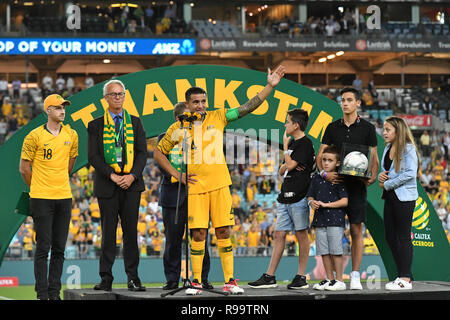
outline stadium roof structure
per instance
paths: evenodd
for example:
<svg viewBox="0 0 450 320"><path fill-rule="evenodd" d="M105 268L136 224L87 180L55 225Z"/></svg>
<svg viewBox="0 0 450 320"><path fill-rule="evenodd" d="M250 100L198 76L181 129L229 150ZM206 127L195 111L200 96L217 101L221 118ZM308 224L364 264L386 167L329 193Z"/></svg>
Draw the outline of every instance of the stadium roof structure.
<svg viewBox="0 0 450 320"><path fill-rule="evenodd" d="M239 59L222 59L218 58L204 59L205 58L199 59L187 59L179 58L181 59L176 59L170 66L187 65L205 64L214 65L231 66L236 67L245 68L249 69L249 65L247 64L243 61Z"/></svg>
<svg viewBox="0 0 450 320"><path fill-rule="evenodd" d="M26 73L28 70L28 73L38 73L39 71L33 64L33 63L28 62L28 68L27 66L27 62L25 59L3 60L0 59L0 69L2 73Z"/></svg>
<svg viewBox="0 0 450 320"><path fill-rule="evenodd" d="M300 60L286 59L280 63L285 67L286 73L325 73L330 72L331 69L333 73L352 74L356 73L356 70L347 62L342 60L342 61L331 62L326 64L322 63L314 62L305 64L305 62Z"/></svg>
<svg viewBox="0 0 450 320"><path fill-rule="evenodd" d="M98 59L94 60L86 59L88 60L78 59L69 59L64 62L56 71L57 74L66 73L82 73L86 74L93 73L111 73L112 69L116 73L121 74L138 72L146 69L137 61L135 60L111 60L107 63L103 62Z"/></svg>
<svg viewBox="0 0 450 320"><path fill-rule="evenodd" d="M400 73L411 74L435 74L450 75L450 63L447 61L414 61L402 67L401 62L397 60L393 60L387 62L373 73L378 74L396 74Z"/></svg>

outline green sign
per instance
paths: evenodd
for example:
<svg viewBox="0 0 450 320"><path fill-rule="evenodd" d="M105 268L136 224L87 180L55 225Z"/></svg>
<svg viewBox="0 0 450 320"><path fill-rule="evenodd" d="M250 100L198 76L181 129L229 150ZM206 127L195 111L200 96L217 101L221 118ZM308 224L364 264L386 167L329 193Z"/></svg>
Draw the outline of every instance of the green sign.
<svg viewBox="0 0 450 320"><path fill-rule="evenodd" d="M154 137L165 131L173 121L173 108L176 103L184 100L184 92L193 85L200 86L206 90L208 99L208 110L237 107L256 95L266 84L266 73L231 67L197 65L157 68L127 75L120 77L127 89L125 108L132 114L140 117L145 128L147 138ZM341 109L337 103L314 91L284 78L261 106L251 114L230 124L226 129L245 133L250 136L274 142L281 146L287 110L294 108L301 108L309 112L310 120L306 132L312 140L317 151L326 126L343 115ZM450 247L439 219L427 195L419 184L420 199L418 200L412 227L412 238L414 249L413 271L415 280L433 280L450 281ZM15 209L23 191L27 189L19 173L19 161L21 148L24 137L33 129L46 122L46 116L40 115L19 131L0 148L0 156L3 168L0 172L1 189L0 196L0 262L3 257L13 236L24 220L25 216L15 213ZM66 111L66 123L79 133L79 153L74 172L87 164L87 124L93 119L102 115L107 105L102 93L102 83L70 97L71 105ZM375 184L368 188L368 212L367 225L379 249L390 279L396 278L396 271L390 251L384 238L383 215L383 202L381 198L381 189ZM384 148L384 140L378 135L378 154L380 159Z"/></svg>

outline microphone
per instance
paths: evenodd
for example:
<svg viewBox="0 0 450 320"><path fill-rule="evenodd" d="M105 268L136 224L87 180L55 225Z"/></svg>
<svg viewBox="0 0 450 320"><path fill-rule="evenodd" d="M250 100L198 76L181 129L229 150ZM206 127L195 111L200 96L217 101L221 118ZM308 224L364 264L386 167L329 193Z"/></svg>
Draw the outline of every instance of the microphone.
<svg viewBox="0 0 450 320"><path fill-rule="evenodd" d="M184 112L184 113L179 116L178 115L178 120L182 122L182 123L185 122L193 123L195 121L201 120L201 115L197 112L192 113L190 112Z"/></svg>
<svg viewBox="0 0 450 320"><path fill-rule="evenodd" d="M182 121L187 121L187 119L188 119L190 115L189 116L189 112L184 112L184 113L178 116L178 121L184 122Z"/></svg>
<svg viewBox="0 0 450 320"><path fill-rule="evenodd" d="M192 127L192 123L196 122L194 121L198 121L202 120L202 115L200 113L196 112L192 113L191 113L189 129L193 128Z"/></svg>
<svg viewBox="0 0 450 320"><path fill-rule="evenodd" d="M185 122L189 122L190 113L188 112L184 112L184 113L178 116L178 121L180 121L180 126L181 124L180 128L183 129L185 127L184 124Z"/></svg>
<svg viewBox="0 0 450 320"><path fill-rule="evenodd" d="M195 113L191 113L190 120L187 121L192 121L192 122L201 120L201 114L197 112L193 112Z"/></svg>

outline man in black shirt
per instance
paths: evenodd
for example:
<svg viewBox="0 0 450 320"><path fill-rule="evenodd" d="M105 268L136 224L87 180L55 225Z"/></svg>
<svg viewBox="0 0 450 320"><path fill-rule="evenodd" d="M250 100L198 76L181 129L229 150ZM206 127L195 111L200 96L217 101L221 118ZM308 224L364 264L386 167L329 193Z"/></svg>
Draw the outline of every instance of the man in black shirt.
<svg viewBox="0 0 450 320"><path fill-rule="evenodd" d="M423 113L426 114L432 114L433 110L433 106L434 104L433 102L428 95L424 98L424 100L421 105Z"/></svg>
<svg viewBox="0 0 450 320"><path fill-rule="evenodd" d="M349 87L341 90L341 105L343 112L343 118L337 120L329 124L324 133L321 146L317 155L317 159L321 159L323 151L328 145L335 145L340 153L343 143L348 143L368 146L372 147L370 157L370 166L371 178L363 178L347 176L341 177L335 172L327 173L325 177L321 170L321 173L327 181L334 183L343 181L346 187L348 194L348 201L347 214L350 224L350 231L352 239L352 244L351 248L352 256L352 268L350 289L358 290L362 290L359 272L364 245L363 246L362 224L366 219L367 187L375 182L377 177L379 166L379 162L377 154L377 141L375 128L372 124L358 116L357 110L361 103L360 92L353 88ZM323 169L321 162L317 160L317 166L319 170Z"/></svg>
<svg viewBox="0 0 450 320"><path fill-rule="evenodd" d="M313 145L310 139L303 133L306 129L308 121L308 115L306 111L299 109L294 109L289 111L285 125L286 130L283 139L285 161L281 167L279 172L284 178L278 198L277 213L277 219L275 227L273 252L269 266L266 272L256 281L249 283L249 286L255 288L270 288L277 287L275 276L275 272L280 261L285 247L285 238L288 232L294 229L299 245L299 262L298 273L290 284L287 285L288 289L301 289L309 287L304 276L309 252L309 240L307 231L309 227L309 208L306 197L310 182L315 160L314 159L315 153ZM292 135L295 139L292 140L286 135Z"/></svg>

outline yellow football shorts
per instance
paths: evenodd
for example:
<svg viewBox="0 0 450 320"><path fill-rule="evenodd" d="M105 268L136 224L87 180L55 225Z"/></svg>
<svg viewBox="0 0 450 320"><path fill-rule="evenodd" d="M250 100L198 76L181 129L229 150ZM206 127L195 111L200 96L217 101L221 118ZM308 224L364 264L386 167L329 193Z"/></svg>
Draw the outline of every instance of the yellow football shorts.
<svg viewBox="0 0 450 320"><path fill-rule="evenodd" d="M189 195L188 202L188 225L190 229L198 229L196 228L208 229L210 219L213 228L217 228L227 226L231 226L235 225L234 212L232 209L232 199L228 186L216 190L205 193Z"/></svg>

